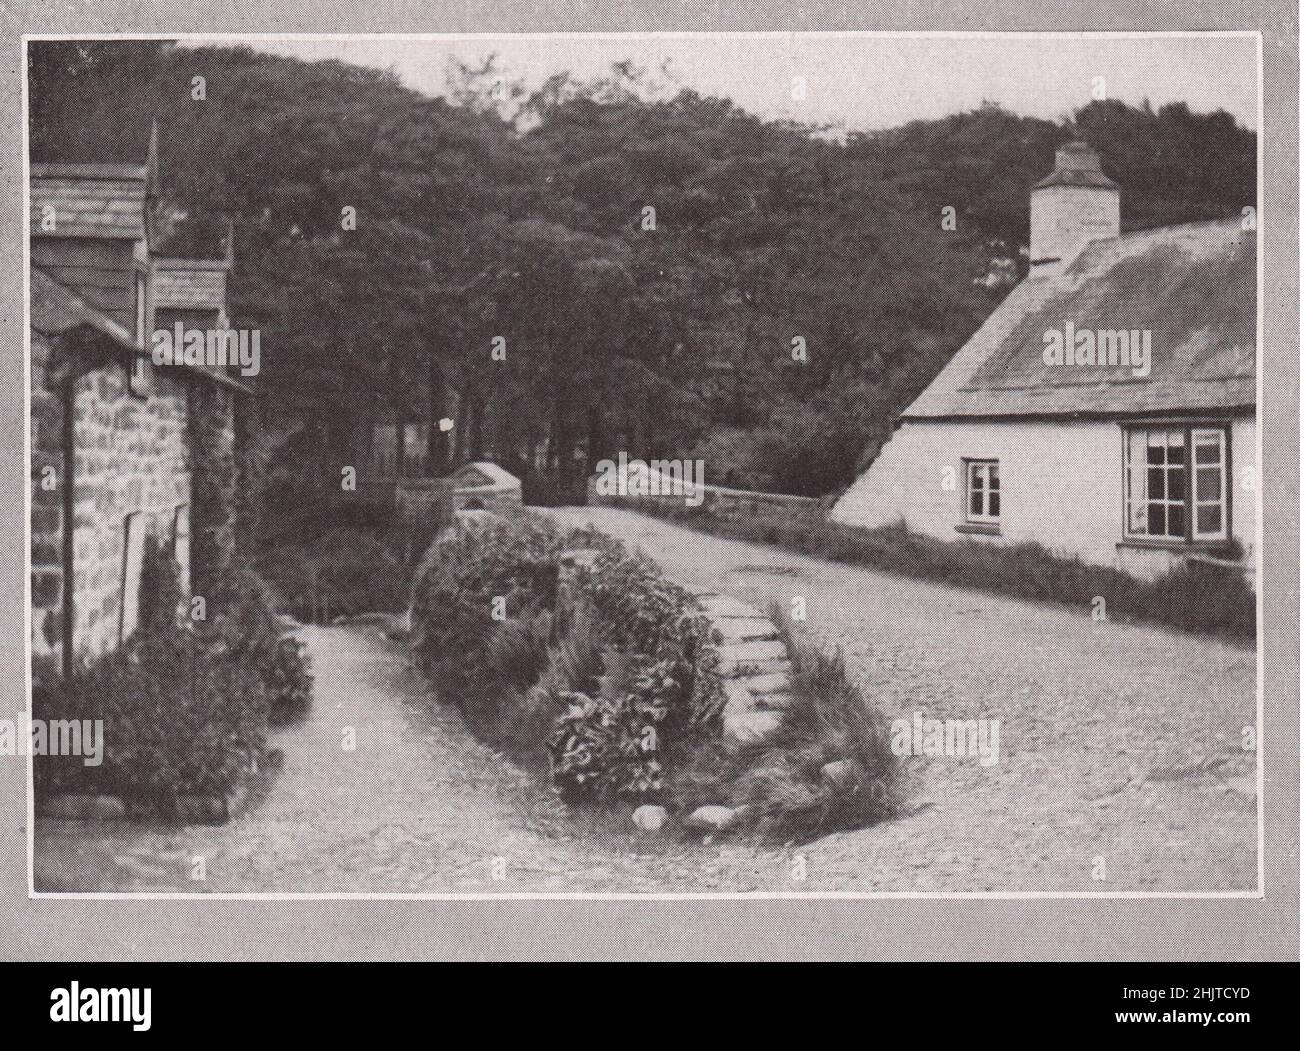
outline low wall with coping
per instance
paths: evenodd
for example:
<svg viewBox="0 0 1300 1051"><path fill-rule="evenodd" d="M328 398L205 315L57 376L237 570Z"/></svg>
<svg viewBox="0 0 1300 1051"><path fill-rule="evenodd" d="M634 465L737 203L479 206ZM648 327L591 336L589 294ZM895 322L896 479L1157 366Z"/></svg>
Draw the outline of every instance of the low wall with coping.
<svg viewBox="0 0 1300 1051"><path fill-rule="evenodd" d="M816 498L745 490L702 484L684 494L674 487L672 479L659 475L652 493L648 483L653 472L636 473L629 469L628 482L618 496L600 492L598 475L588 478L587 505L617 506L651 511L677 508L684 512L706 512L720 518L777 519L808 519L824 517L829 505Z"/></svg>

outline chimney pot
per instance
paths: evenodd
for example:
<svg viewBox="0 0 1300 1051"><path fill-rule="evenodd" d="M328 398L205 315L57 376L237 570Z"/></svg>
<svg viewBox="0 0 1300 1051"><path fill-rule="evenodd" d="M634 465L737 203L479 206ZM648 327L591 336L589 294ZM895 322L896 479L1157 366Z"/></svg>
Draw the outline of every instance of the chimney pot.
<svg viewBox="0 0 1300 1051"><path fill-rule="evenodd" d="M1030 261L1033 274L1055 273L1067 268L1091 242L1119 236L1119 187L1103 173L1098 155L1085 143L1077 140L1065 144L1056 151L1054 170L1031 191Z"/></svg>

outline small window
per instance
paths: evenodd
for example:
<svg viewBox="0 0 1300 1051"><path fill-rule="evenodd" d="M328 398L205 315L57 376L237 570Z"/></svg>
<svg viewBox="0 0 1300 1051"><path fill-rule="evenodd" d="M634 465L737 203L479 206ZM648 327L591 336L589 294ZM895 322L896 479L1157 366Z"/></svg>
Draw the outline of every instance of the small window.
<svg viewBox="0 0 1300 1051"><path fill-rule="evenodd" d="M1129 538L1174 542L1210 542L1228 539L1229 489L1227 482L1227 432L1225 427L1194 427L1164 425L1155 427L1131 427L1126 430L1124 446L1125 528Z"/></svg>
<svg viewBox="0 0 1300 1051"><path fill-rule="evenodd" d="M142 351L146 350L149 340L147 333L148 317L148 293L146 276L140 272L136 272L134 286L136 315L135 340L137 348ZM128 374L128 389L131 394L141 397L148 396L149 378L149 360L142 354L138 354L132 358Z"/></svg>
<svg viewBox="0 0 1300 1051"><path fill-rule="evenodd" d="M995 524L1000 523L1000 489L999 460L966 460L965 518L970 523Z"/></svg>
<svg viewBox="0 0 1300 1051"><path fill-rule="evenodd" d="M172 527L172 540L173 556L178 568L179 579L183 592L188 595L191 589L190 572L190 505L180 505L175 509Z"/></svg>
<svg viewBox="0 0 1300 1051"><path fill-rule="evenodd" d="M403 426L402 431L403 439L402 472L405 477L424 477L428 448L428 424L418 423L408 423Z"/></svg>
<svg viewBox="0 0 1300 1051"><path fill-rule="evenodd" d="M120 598L119 643L124 643L135 631L138 623L144 548L146 531L144 514L134 513L127 516L124 523L124 540L123 573Z"/></svg>

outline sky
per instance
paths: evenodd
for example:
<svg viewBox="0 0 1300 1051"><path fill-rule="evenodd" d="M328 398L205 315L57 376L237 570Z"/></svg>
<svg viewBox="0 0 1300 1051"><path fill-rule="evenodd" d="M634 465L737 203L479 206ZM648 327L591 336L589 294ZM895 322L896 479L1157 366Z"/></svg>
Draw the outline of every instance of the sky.
<svg viewBox="0 0 1300 1051"><path fill-rule="evenodd" d="M1131 36L1019 34L998 37L775 33L771 34L669 34L429 37L193 38L187 44L237 44L309 60L330 58L396 72L406 86L430 95L445 94L447 69L453 57L474 66L493 53L508 76L534 87L556 72L570 71L584 79L597 77L617 61L628 59L657 73L667 64L674 82L703 94L722 96L757 115L866 131L894 127L914 119L930 119L995 102L1016 113L1055 120L1090 102L1100 76L1106 96L1135 105L1186 101L1194 111L1227 110L1249 129L1257 125L1256 40L1250 36ZM795 77L805 78L804 98L794 98Z"/></svg>

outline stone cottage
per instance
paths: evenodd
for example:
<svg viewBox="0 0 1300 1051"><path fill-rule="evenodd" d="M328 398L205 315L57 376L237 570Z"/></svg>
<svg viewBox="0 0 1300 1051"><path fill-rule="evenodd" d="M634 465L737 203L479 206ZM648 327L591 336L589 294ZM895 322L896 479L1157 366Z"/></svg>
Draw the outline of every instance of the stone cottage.
<svg viewBox="0 0 1300 1051"><path fill-rule="evenodd" d="M140 577L146 536L174 546L184 588L189 589L192 541L221 545L232 526L206 491L232 483L235 400L251 392L225 369L201 364L154 365L151 353L153 328L180 322L202 328L226 328L226 282L229 260L170 260L157 255L154 211L157 194L156 148L151 144L146 164L32 163L30 167L31 515L31 637L34 668L43 673L66 674L79 662L118 647L135 629L140 607Z"/></svg>
<svg viewBox="0 0 1300 1051"><path fill-rule="evenodd" d="M1035 541L1059 553L1153 578L1187 557L1232 561L1251 573L1256 525L1256 244L1251 224L1236 218L1120 234L1120 189L1103 173L1097 154L1080 142L1057 151L1055 169L1031 190L1030 272L903 415L899 427L869 469L834 505L832 519L873 527L902 520L915 531L947 540L966 538L985 543Z"/></svg>

